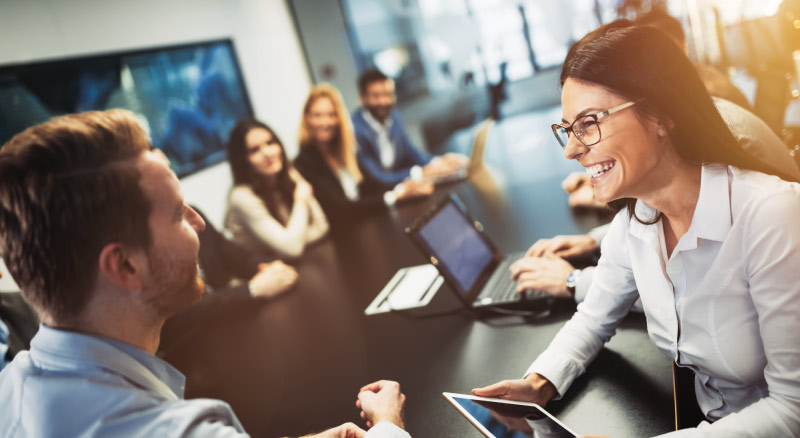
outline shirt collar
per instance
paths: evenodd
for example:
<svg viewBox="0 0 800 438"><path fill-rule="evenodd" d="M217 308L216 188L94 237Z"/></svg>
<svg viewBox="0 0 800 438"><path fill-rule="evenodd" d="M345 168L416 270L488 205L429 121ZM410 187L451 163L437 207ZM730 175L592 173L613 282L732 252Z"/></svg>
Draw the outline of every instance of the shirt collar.
<svg viewBox="0 0 800 438"><path fill-rule="evenodd" d="M392 119L391 114L387 119L385 125L377 120L366 107L362 107L362 114L364 119L367 123L373 130L377 132L386 131L388 132L391 127L392 123Z"/></svg>
<svg viewBox="0 0 800 438"><path fill-rule="evenodd" d="M695 231L696 237L708 240L723 241L732 225L732 218L730 204L730 191L727 166L716 164L702 166L700 192L692 221L692 227Z"/></svg>
<svg viewBox="0 0 800 438"><path fill-rule="evenodd" d="M723 241L731 227L730 196L727 167L719 164L702 165L700 191L690 227L686 235L708 240ZM645 241L658 243L657 225L644 225L634 218L630 220L629 232L633 235ZM644 220L651 220L657 212L654 208L642 201L637 199L635 210L636 216Z"/></svg>
<svg viewBox="0 0 800 438"><path fill-rule="evenodd" d="M142 350L127 344L100 336L86 334L56 329L42 324L31 342L30 357L35 364L45 370L54 371L89 371L95 369L100 369L120 375L140 387L154 391L168 398L184 398L185 376L166 362Z"/></svg>

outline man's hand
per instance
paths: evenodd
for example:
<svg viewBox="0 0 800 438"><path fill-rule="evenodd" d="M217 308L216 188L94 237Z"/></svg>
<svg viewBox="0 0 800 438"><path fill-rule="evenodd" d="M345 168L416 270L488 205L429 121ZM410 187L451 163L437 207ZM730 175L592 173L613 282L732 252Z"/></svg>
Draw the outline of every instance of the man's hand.
<svg viewBox="0 0 800 438"><path fill-rule="evenodd" d="M416 181L409 179L407 179L396 186L394 190L398 200L403 200L428 196L433 193L434 188L432 183L424 181Z"/></svg>
<svg viewBox="0 0 800 438"><path fill-rule="evenodd" d="M549 254L564 258L585 256L597 250L599 246L597 242L590 235L560 235L550 239L540 239L529 248L524 257L540 257Z"/></svg>
<svg viewBox="0 0 800 438"><path fill-rule="evenodd" d="M548 401L554 397L557 393L555 386L548 380L544 377L536 373L532 373L523 379L506 380L481 388L473 389L472 393L477 396L498 398L510 400L532 402L544 407Z"/></svg>
<svg viewBox="0 0 800 438"><path fill-rule="evenodd" d="M434 178L449 175L458 171L467 165L469 161L464 155L455 153L449 153L435 158L425 166L423 168L423 178Z"/></svg>
<svg viewBox="0 0 800 438"><path fill-rule="evenodd" d="M361 438L367 435L365 431L353 423L346 423L339 426L315 435L307 435L306 438Z"/></svg>
<svg viewBox="0 0 800 438"><path fill-rule="evenodd" d="M249 281L249 287L252 297L271 298L279 295L287 291L297 282L298 274L294 268L285 264L281 261L275 261L275 262L259 265L259 272Z"/></svg>
<svg viewBox="0 0 800 438"><path fill-rule="evenodd" d="M379 422L384 420L389 421L401 428L404 428L403 418L403 412L406 396L401 392L399 383L388 380L381 380L364 386L360 389L356 405L361 411L361 418L365 419L369 429Z"/></svg>
<svg viewBox="0 0 800 438"><path fill-rule="evenodd" d="M566 285L566 280L569 275L575 268L568 262L552 254L548 254L542 257L526 257L519 260L512 264L510 268L510 272L513 279L517 281L516 293L520 293L528 289L540 290L550 295L557 297L571 298L572 297Z"/></svg>
<svg viewBox="0 0 800 438"><path fill-rule="evenodd" d="M456 153L448 153L440 157L444 161L455 170L465 167L469 164L470 159L466 156L462 154Z"/></svg>

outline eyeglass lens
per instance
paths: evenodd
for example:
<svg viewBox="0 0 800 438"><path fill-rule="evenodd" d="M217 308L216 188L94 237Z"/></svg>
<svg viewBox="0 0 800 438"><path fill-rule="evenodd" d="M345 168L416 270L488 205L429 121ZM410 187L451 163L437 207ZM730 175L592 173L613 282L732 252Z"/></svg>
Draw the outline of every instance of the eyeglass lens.
<svg viewBox="0 0 800 438"><path fill-rule="evenodd" d="M593 115L586 115L576 120L572 125L572 132L575 134L579 141L585 145L590 146L600 141L600 134L599 125L596 119ZM566 128L558 126L554 131L558 140L562 147L566 147L568 140L568 133Z"/></svg>

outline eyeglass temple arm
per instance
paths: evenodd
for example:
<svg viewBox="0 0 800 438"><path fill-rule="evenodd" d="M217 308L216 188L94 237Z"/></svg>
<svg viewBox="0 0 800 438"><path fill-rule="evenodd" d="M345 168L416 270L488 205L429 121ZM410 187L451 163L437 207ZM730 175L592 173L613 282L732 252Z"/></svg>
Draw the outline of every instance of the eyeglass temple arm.
<svg viewBox="0 0 800 438"><path fill-rule="evenodd" d="M607 116L627 108L635 104L640 102L642 100L637 100L639 101L632 101L618 106L610 109L603 112L597 113L596 117L599 119Z"/></svg>

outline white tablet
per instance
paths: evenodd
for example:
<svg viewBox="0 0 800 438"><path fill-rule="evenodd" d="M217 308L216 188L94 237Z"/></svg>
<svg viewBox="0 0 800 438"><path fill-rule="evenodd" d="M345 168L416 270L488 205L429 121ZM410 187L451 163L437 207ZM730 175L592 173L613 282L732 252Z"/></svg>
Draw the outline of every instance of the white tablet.
<svg viewBox="0 0 800 438"><path fill-rule="evenodd" d="M524 402L481 397L470 395L450 393L443 393L443 396L487 438L522 438L527 437L546 438L570 438L577 437L576 433L571 430L537 404Z"/></svg>

